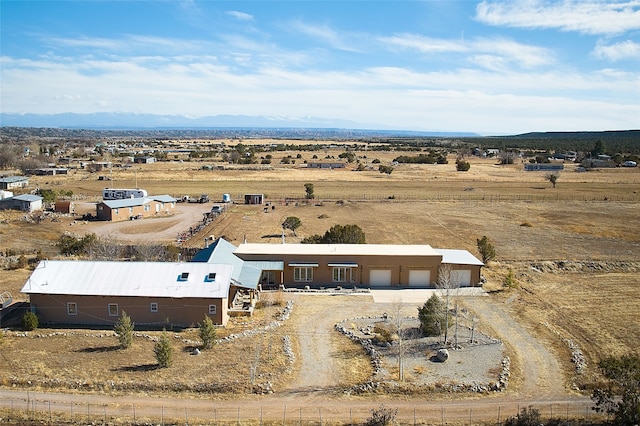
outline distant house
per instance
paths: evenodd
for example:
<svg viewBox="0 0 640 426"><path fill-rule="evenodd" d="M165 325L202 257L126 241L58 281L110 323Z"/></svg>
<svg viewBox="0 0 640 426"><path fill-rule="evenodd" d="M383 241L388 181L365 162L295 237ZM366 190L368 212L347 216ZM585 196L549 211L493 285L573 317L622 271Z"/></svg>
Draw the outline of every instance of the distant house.
<svg viewBox="0 0 640 426"><path fill-rule="evenodd" d="M41 176L45 176L64 175L68 174L68 169L66 168L47 167L45 168L41 168L28 170L28 173L35 175Z"/></svg>
<svg viewBox="0 0 640 426"><path fill-rule="evenodd" d="M156 162L156 158L155 157L147 156L144 156L140 157L135 157L134 160L135 163L144 164L152 164Z"/></svg>
<svg viewBox="0 0 640 426"><path fill-rule="evenodd" d="M42 210L43 202L42 204L43 198L42 197L30 194L21 195L0 199L0 209L11 209L18 210L26 212L31 212L35 211Z"/></svg>
<svg viewBox="0 0 640 426"><path fill-rule="evenodd" d="M10 176L8 177L4 177L0 178L0 189L8 190L27 187L29 184L29 178L24 176Z"/></svg>
<svg viewBox="0 0 640 426"><path fill-rule="evenodd" d="M99 220L112 221L117 221L138 219L160 215L172 214L175 210L176 199L167 195L154 196L141 198L132 198L113 200L105 200L97 204L96 209L96 215Z"/></svg>
<svg viewBox="0 0 640 426"><path fill-rule="evenodd" d="M525 163L524 168L525 171L544 171L555 172L564 170L564 164L560 163Z"/></svg>
<svg viewBox="0 0 640 426"><path fill-rule="evenodd" d="M311 162L307 163L307 168L326 169L345 168L346 165L345 162L317 161L319 162Z"/></svg>

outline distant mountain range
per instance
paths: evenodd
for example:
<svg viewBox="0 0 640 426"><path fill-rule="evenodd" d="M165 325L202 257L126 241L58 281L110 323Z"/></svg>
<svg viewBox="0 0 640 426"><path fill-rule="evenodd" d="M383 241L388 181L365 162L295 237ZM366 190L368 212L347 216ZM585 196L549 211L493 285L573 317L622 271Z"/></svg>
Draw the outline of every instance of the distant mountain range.
<svg viewBox="0 0 640 426"><path fill-rule="evenodd" d="M358 123L346 120L311 117L293 117L271 116L219 115L195 118L178 115L165 115L122 113L100 113L84 114L68 113L47 115L43 114L32 114L0 113L0 127L26 127L102 130L152 130L175 129L249 129L318 129L342 131L347 130L358 130L370 134L413 136L455 137L480 137L478 133L464 132L417 131L407 130L388 130L376 129L375 125Z"/></svg>

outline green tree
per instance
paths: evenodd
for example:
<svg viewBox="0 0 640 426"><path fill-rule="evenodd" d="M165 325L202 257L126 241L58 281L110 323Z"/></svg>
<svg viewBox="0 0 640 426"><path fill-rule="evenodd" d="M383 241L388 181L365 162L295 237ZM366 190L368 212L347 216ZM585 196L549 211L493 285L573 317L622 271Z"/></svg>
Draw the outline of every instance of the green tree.
<svg viewBox="0 0 640 426"><path fill-rule="evenodd" d="M28 331L32 331L38 328L39 326L39 320L38 316L34 312L28 311L23 315L22 320L22 324L24 329Z"/></svg>
<svg viewBox="0 0 640 426"><path fill-rule="evenodd" d="M154 345L154 354L158 364L162 368L167 368L171 366L173 362L173 348L165 328L161 335Z"/></svg>
<svg viewBox="0 0 640 426"><path fill-rule="evenodd" d="M211 349L216 342L217 336L217 332L215 327L211 319L208 315L205 315L203 321L199 326L199 335L202 342L202 349Z"/></svg>
<svg viewBox="0 0 640 426"><path fill-rule="evenodd" d="M620 357L611 357L601 360L598 365L604 375L609 381L606 387L596 388L591 397L595 404L594 411L603 412L613 416L613 425L640 425L640 355L634 354Z"/></svg>
<svg viewBox="0 0 640 426"><path fill-rule="evenodd" d="M347 152L340 153L338 157L344 159L346 159L347 162L350 163L354 162L356 158L355 154L352 152L347 151Z"/></svg>
<svg viewBox="0 0 640 426"><path fill-rule="evenodd" d="M114 330L117 336L120 346L120 348L125 349L129 348L131 346L133 337L133 333L135 325L134 324L124 310L123 310L120 317L114 326Z"/></svg>
<svg viewBox="0 0 640 426"><path fill-rule="evenodd" d="M383 165L379 165L379 167L378 169L380 173L385 173L388 175L389 175L393 172L394 168L391 166Z"/></svg>
<svg viewBox="0 0 640 426"><path fill-rule="evenodd" d="M60 251L61 254L69 256L83 254L89 249L91 245L96 243L97 239L96 234L93 233L87 234L80 238L68 234L64 234L60 236L56 245Z"/></svg>
<svg viewBox="0 0 640 426"><path fill-rule="evenodd" d="M313 199L314 197L314 185L311 183L306 183L304 184L305 190L305 194L306 192L305 198L308 199Z"/></svg>
<svg viewBox="0 0 640 426"><path fill-rule="evenodd" d="M418 316L420 323L420 327L423 333L427 336L438 336L441 334L447 319L445 316L445 302L440 297L434 294L425 302L423 306L418 308Z"/></svg>
<svg viewBox="0 0 640 426"><path fill-rule="evenodd" d="M559 176L557 174L551 173L546 176L546 179L552 184L553 188L556 188L556 183Z"/></svg>
<svg viewBox="0 0 640 426"><path fill-rule="evenodd" d="M495 248L486 236L484 236L480 239L477 239L477 244L478 250L482 258L483 263L487 264L491 260L495 259L496 255Z"/></svg>
<svg viewBox="0 0 640 426"><path fill-rule="evenodd" d="M591 151L591 157L594 158L599 157L597 156L605 153L605 151L604 142L601 140L597 140L599 141L596 141L594 146L592 150Z"/></svg>
<svg viewBox="0 0 640 426"><path fill-rule="evenodd" d="M378 409L371 409L371 416L365 421L365 426L388 426L395 423L396 418L398 409L386 408L383 403Z"/></svg>
<svg viewBox="0 0 640 426"><path fill-rule="evenodd" d="M282 224L283 229L289 229L297 236L296 230L300 227L302 223L300 219L298 217L292 216L288 216Z"/></svg>
<svg viewBox="0 0 640 426"><path fill-rule="evenodd" d="M319 238L319 243L326 244L365 244L366 240L365 235L361 228L358 225L352 224L350 225L335 225L327 231L325 233L323 237ZM314 235L312 239L318 240Z"/></svg>
<svg viewBox="0 0 640 426"><path fill-rule="evenodd" d="M468 171L470 168L470 163L461 159L457 159L459 160L456 160L456 170L459 171Z"/></svg>
<svg viewBox="0 0 640 426"><path fill-rule="evenodd" d="M43 202L48 203L53 203L57 200L57 195L55 191L50 189L38 189L38 194L43 198Z"/></svg>

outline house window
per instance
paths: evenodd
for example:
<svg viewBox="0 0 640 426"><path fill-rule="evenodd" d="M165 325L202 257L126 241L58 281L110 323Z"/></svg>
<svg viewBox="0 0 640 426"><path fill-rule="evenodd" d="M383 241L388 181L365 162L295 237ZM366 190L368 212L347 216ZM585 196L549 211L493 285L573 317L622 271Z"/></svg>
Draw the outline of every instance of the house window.
<svg viewBox="0 0 640 426"><path fill-rule="evenodd" d="M118 304L108 304L108 310L109 316L118 316Z"/></svg>
<svg viewBox="0 0 640 426"><path fill-rule="evenodd" d="M150 304L150 312L154 313L158 312L158 303L153 302L151 303Z"/></svg>
<svg viewBox="0 0 640 426"><path fill-rule="evenodd" d="M70 315L77 315L77 303L73 302L68 302L67 305L67 314Z"/></svg>
<svg viewBox="0 0 640 426"><path fill-rule="evenodd" d="M354 268L340 267L334 267L333 270L333 282L353 282L353 278L352 269Z"/></svg>
<svg viewBox="0 0 640 426"><path fill-rule="evenodd" d="M264 285L274 285L276 284L275 279L275 271L263 271L261 276L260 283Z"/></svg>
<svg viewBox="0 0 640 426"><path fill-rule="evenodd" d="M120 209L116 208L114 209L113 210L114 214L117 215L119 214L119 210Z"/></svg>
<svg viewBox="0 0 640 426"><path fill-rule="evenodd" d="M313 268L311 267L294 267L294 281L297 282L309 282L313 281Z"/></svg>
<svg viewBox="0 0 640 426"><path fill-rule="evenodd" d="M208 311L209 315L215 315L217 311L216 305L209 305L208 307Z"/></svg>
<svg viewBox="0 0 640 426"><path fill-rule="evenodd" d="M129 213L133 213L133 207L129 207Z"/></svg>
<svg viewBox="0 0 640 426"><path fill-rule="evenodd" d="M144 211L150 211L151 206L149 204L145 204L144 207Z"/></svg>

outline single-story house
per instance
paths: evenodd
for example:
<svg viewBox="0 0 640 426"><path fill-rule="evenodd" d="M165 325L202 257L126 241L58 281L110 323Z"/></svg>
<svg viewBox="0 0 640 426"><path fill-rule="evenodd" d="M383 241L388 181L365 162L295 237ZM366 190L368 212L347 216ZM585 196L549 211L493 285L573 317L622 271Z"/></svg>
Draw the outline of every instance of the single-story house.
<svg viewBox="0 0 640 426"><path fill-rule="evenodd" d="M35 175L43 176L48 175L52 176L59 175L63 174L64 175L68 174L68 170L67 168L45 167L46 168L42 168L32 169L28 170L28 173Z"/></svg>
<svg viewBox="0 0 640 426"><path fill-rule="evenodd" d="M474 286L479 284L481 280L480 272L483 263L466 250L451 250L435 249L428 245L335 244L258 244L246 243L239 245L234 255L246 261L282 262L282 269L264 269L260 284L264 287L277 287L281 285L295 287L307 286L314 287L348 286L363 287L424 288L435 287L442 264L449 264L451 271L451 279L461 286Z"/></svg>
<svg viewBox="0 0 640 426"><path fill-rule="evenodd" d="M552 171L550 172L560 171L564 170L564 164L560 163L527 163L523 166L525 171Z"/></svg>
<svg viewBox="0 0 640 426"><path fill-rule="evenodd" d="M161 195L139 198L132 198L113 200L105 200L97 204L96 209L96 215L99 220L112 221L130 220L135 219L154 216L162 214L172 214L175 209L176 199L168 195Z"/></svg>
<svg viewBox="0 0 640 426"><path fill-rule="evenodd" d="M29 178L24 176L9 176L0 178L0 189L7 190L18 188L23 188L29 186Z"/></svg>
<svg viewBox="0 0 640 426"><path fill-rule="evenodd" d="M311 162L307 163L307 168L332 169L339 168L345 168L345 162L327 161L318 161L316 162Z"/></svg>
<svg viewBox="0 0 640 426"><path fill-rule="evenodd" d="M139 157L135 157L134 159L134 163L145 164L152 164L156 162L156 158L155 157L147 156L143 156Z"/></svg>
<svg viewBox="0 0 640 426"><path fill-rule="evenodd" d="M0 209L11 209L23 211L27 212L31 212L35 211L42 210L43 202L42 204L43 198L39 196L30 194L24 194L20 195L2 199L0 201Z"/></svg>
<svg viewBox="0 0 640 426"><path fill-rule="evenodd" d="M29 295L31 307L43 324L94 325L113 326L123 311L139 326L153 328L191 327L202 321L205 315L209 316L215 324L225 325L230 315L251 314L257 298L258 283L262 272L260 263L244 262L232 254L236 247L220 238L208 247L198 252L192 262L126 262L104 261L41 261L20 291Z"/></svg>

